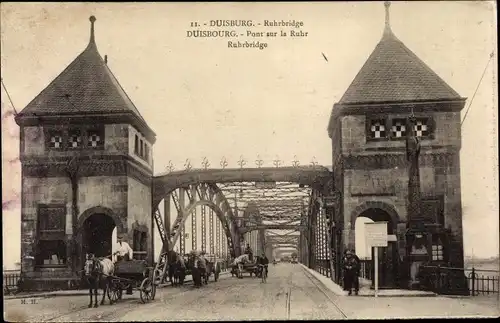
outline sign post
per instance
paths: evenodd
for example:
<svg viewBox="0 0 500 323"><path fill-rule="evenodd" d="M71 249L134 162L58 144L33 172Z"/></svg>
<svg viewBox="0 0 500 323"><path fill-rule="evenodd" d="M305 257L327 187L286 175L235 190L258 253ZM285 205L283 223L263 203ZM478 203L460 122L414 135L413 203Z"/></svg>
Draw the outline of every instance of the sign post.
<svg viewBox="0 0 500 323"><path fill-rule="evenodd" d="M387 221L381 221L377 222L365 223L365 230L366 240L369 245L374 248L374 265L375 273L374 277L375 297L378 297L378 273L379 269L378 258L378 247L387 247L388 245L387 225Z"/></svg>

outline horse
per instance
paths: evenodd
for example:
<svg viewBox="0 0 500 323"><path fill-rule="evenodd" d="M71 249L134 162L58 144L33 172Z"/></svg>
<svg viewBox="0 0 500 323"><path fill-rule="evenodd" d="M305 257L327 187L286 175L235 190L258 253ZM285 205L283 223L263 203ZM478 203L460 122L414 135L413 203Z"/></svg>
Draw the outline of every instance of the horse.
<svg viewBox="0 0 500 323"><path fill-rule="evenodd" d="M95 300L94 307L97 308L98 306L97 297L98 293L98 289L100 286L103 290L103 296L101 301L101 305L105 304L104 303L105 297L107 293L111 286L111 278L113 275L115 270L113 262L107 258L97 258L93 255L87 255L87 259L84 266L84 273L87 280L89 284L89 288L90 302L88 306L90 309L92 306L92 300L93 292L94 290ZM110 304L114 304L110 297L108 292L108 299L110 300Z"/></svg>
<svg viewBox="0 0 500 323"><path fill-rule="evenodd" d="M168 275L172 285L173 286L180 284L181 286L184 282L186 268L185 267L184 262L180 255L176 252L172 250L168 254Z"/></svg>

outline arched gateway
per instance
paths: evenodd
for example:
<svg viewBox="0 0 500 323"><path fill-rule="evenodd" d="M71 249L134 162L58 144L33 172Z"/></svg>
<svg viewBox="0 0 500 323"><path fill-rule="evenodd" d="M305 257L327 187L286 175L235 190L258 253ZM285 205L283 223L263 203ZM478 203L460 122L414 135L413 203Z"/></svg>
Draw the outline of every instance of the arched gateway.
<svg viewBox="0 0 500 323"><path fill-rule="evenodd" d="M398 253L398 242L396 232L399 221L399 217L394 208L389 204L381 202L368 201L355 208L351 214L351 229L354 230L355 240L364 242L365 235L364 228L354 225L362 218L367 218L371 222L387 222L387 235L390 237L386 248L378 248L379 270L379 282L378 286L381 288L394 288L400 285L399 277L400 279L401 259ZM366 250L369 254L369 259L374 260L374 249L370 247L370 251ZM354 245L359 256L358 246ZM361 239L357 238L357 234L362 235ZM360 247L365 247L365 245L361 245Z"/></svg>

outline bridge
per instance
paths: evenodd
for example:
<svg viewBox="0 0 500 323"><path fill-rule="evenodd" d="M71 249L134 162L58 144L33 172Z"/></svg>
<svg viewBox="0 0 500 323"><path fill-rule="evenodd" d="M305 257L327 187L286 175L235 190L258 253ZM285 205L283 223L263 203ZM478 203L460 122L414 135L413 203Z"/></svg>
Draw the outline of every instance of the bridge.
<svg viewBox="0 0 500 323"><path fill-rule="evenodd" d="M149 286L158 286L157 302L135 311L135 304L123 302L120 309L134 308L133 315L107 309L93 319L164 319L163 307L172 305L170 318L185 319L206 313L208 318L229 317L237 311L238 318L255 317L255 312L264 313L264 319L319 318L346 318L337 296L343 295L342 259L346 250L367 251L364 244L356 245L358 219L387 223L387 236L391 238L384 250L374 250L380 258L379 286L395 291L436 288L431 282L419 282L419 274L425 262L438 271L436 277L445 277L447 294L467 295L469 290L464 271L460 187L460 112L466 102L423 63L393 35L389 22L389 6L386 2L386 23L382 38L369 59L339 102L333 106L327 129L332 145L318 149L332 149L332 166L301 165L297 158L288 166L278 159L268 168L258 156L252 168L243 157L231 168L225 157L214 167L206 157L198 169L188 159L180 171L169 164L165 173L157 174L152 152L157 137L124 91L97 50L94 26L96 18L91 16L90 41L85 50L44 90L14 117L21 130L20 159L22 166L21 241L23 288L35 290L47 287L62 289L82 283L80 274L89 254L106 257L113 253L113 232L131 244L135 259L145 260L153 269L137 273L141 279L146 272ZM172 261L172 250L183 256L195 251L206 251L225 273L217 283L194 290L189 287L167 288L167 270ZM270 260L277 253L293 250L298 254L299 264L286 264L271 271L268 286L255 279L244 280L228 277L232 261L250 248L255 256L265 254ZM66 314L53 316L53 320L72 320L88 314L72 309ZM369 296L373 266L367 261L363 273L369 279L362 290Z"/></svg>
<svg viewBox="0 0 500 323"><path fill-rule="evenodd" d="M162 251L156 262L156 271L159 280L163 280L167 264L167 250L176 250L183 254L188 250L202 250L226 259L239 256L248 245L256 255L263 253L272 259L273 249L279 249L282 243L293 243L297 249L303 250L303 261L314 262L316 244L310 241L317 230L321 230L320 237L327 236L326 221L327 215L323 199L332 195L332 173L325 167L313 164L309 166L301 166L295 160L292 166L280 167L277 162L275 167L245 168L243 158L238 163L241 168L226 168L227 162L220 160L221 169L209 168L209 162L204 158L203 169L193 169L188 161L183 171L173 171L153 177L152 188L155 224L162 244ZM274 230L285 234L268 234ZM192 246L187 246L186 239L190 240Z"/></svg>

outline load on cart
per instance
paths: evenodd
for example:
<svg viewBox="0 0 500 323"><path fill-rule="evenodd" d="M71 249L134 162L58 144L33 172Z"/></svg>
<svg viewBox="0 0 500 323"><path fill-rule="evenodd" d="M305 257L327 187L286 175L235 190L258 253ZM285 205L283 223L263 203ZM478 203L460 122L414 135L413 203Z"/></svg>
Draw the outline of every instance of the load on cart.
<svg viewBox="0 0 500 323"><path fill-rule="evenodd" d="M261 259L267 260L267 257L263 254L260 258L259 256L255 257L253 255L253 251L248 243L244 254L239 256L234 259L232 266L231 273L233 277L235 276L239 278L243 278L243 273L249 273L251 278L254 274L258 278L261 274L261 270L259 266Z"/></svg>

